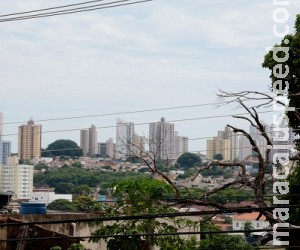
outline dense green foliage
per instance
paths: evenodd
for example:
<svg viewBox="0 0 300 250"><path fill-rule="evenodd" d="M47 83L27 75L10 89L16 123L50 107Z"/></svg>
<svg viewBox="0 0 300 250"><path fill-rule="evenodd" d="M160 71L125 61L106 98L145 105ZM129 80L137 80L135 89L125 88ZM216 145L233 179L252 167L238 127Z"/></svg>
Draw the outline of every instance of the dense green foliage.
<svg viewBox="0 0 300 250"><path fill-rule="evenodd" d="M225 234L206 234L208 235L203 235L201 240L200 242L200 246L199 250L226 250L232 249L246 250L250 250L254 249L251 245L244 240L241 236L236 236ZM210 221L206 221L202 223L201 224L201 232L214 231L221 231L220 228L219 228Z"/></svg>
<svg viewBox="0 0 300 250"><path fill-rule="evenodd" d="M48 145L48 147L44 150L46 151L42 151L42 156L49 157L58 156L62 156L77 157L82 156L82 151L75 141L69 140L59 139L61 140L56 140L56 141Z"/></svg>
<svg viewBox="0 0 300 250"><path fill-rule="evenodd" d="M60 193L68 193L74 186L87 185L90 187L94 188L101 185L101 189L111 188L112 184L116 182L125 177L136 176L145 176L141 173L129 172L112 172L92 170L87 170L83 168L71 167L66 166L61 168L57 169L50 170L43 173L38 173L34 174L34 186L37 187L47 186L56 188L57 186Z"/></svg>
<svg viewBox="0 0 300 250"><path fill-rule="evenodd" d="M300 201L299 197L300 191L300 163L298 162L296 167L292 174L290 175L288 180L289 182L289 192L287 196L288 197L291 205L296 205L300 206ZM294 208L290 210L289 224L290 223L297 225L300 225L300 209L298 208Z"/></svg>
<svg viewBox="0 0 300 250"><path fill-rule="evenodd" d="M223 155L219 153L215 155L214 158L216 160L222 161L223 159Z"/></svg>
<svg viewBox="0 0 300 250"><path fill-rule="evenodd" d="M47 164L42 163L39 163L35 165L34 168L36 170L44 170L42 169L47 170L50 168L46 165Z"/></svg>
<svg viewBox="0 0 300 250"><path fill-rule="evenodd" d="M75 211L76 209L75 204L65 199L57 199L47 205L47 209L51 210L66 211Z"/></svg>
<svg viewBox="0 0 300 250"><path fill-rule="evenodd" d="M282 51L277 52L276 55L280 58L284 58L283 62L278 62L273 58L275 53L271 49L266 55L262 66L271 70L270 79L271 77L272 84L278 81L278 83L282 84L282 88L277 87L280 85L277 85L273 91L279 94L283 94L277 91L286 88L286 83L288 83L288 91L289 107L300 107L300 100L299 96L300 90L300 13L296 18L295 26L296 34L289 34L284 37L279 45L275 44L274 48L283 47L288 49L288 55ZM289 120L289 124L292 128L296 129L300 128L299 111L288 111L287 113ZM280 69L274 70L274 66L279 67L280 65ZM300 136L300 130L294 132ZM288 40L288 45L284 42Z"/></svg>
<svg viewBox="0 0 300 250"><path fill-rule="evenodd" d="M201 164L201 160L199 156L195 154L191 153L183 153L177 160L177 164L179 164L180 168L185 169L187 169L196 166L200 166Z"/></svg>
<svg viewBox="0 0 300 250"><path fill-rule="evenodd" d="M96 200L90 197L84 196L79 196L74 202L74 204L77 210L80 211L85 212L92 211L96 211L100 209L100 205L96 202Z"/></svg>
<svg viewBox="0 0 300 250"><path fill-rule="evenodd" d="M289 107L294 107L299 108L300 104L300 100L299 96L300 90L300 14L298 14L295 23L295 33L287 35L282 39L280 45L276 44L273 48L283 47L288 49L288 55L284 52L281 51L276 54L279 58L284 58L283 62L277 62L273 57L273 50L266 54L262 67L272 70L270 76L272 83L277 82L282 84L282 88L283 90L288 82L288 89L287 96L289 100ZM300 193L300 166L299 162L289 178L289 192L288 197L290 200L290 205L300 205L298 194ZM300 135L300 118L299 109L295 111L286 111L289 120L288 122L290 127L294 128L294 133ZM300 226L300 208L290 210L290 214L289 222ZM286 94L278 91L278 84L274 90L272 91L280 95ZM274 67L278 67L282 68L282 73L278 69L274 71ZM298 140L297 148L299 153L299 142ZM287 44L284 42L288 40Z"/></svg>
<svg viewBox="0 0 300 250"><path fill-rule="evenodd" d="M233 202L238 203L242 201L248 201L252 200L253 193L254 192L245 190L230 188L219 191L219 192L216 193L211 195L208 199L221 204L224 204L228 202Z"/></svg>
<svg viewBox="0 0 300 250"><path fill-rule="evenodd" d="M174 191L169 185L164 182L153 179L145 178L126 179L118 183L114 189L114 195L117 199L116 204L106 210L106 216L134 215L143 214L168 213L175 212L171 208L161 202L161 198L169 197L174 195ZM189 220L170 218L167 220L160 221L150 218L146 218L144 219L138 219L127 221L118 221L111 225L104 226L93 232L91 236L96 236L101 238L102 235L132 234L145 233L149 234L154 233L158 233L177 232L181 228L189 228L192 226L196 226L196 223ZM147 250L156 245L165 250L182 249L189 249L184 246L191 243L192 239L184 240L177 235L175 236L162 236L158 237L150 236L143 237L137 236L128 237L104 238L107 242L107 249L112 250L129 250L134 249L138 250L143 249ZM95 242L101 239L91 239Z"/></svg>

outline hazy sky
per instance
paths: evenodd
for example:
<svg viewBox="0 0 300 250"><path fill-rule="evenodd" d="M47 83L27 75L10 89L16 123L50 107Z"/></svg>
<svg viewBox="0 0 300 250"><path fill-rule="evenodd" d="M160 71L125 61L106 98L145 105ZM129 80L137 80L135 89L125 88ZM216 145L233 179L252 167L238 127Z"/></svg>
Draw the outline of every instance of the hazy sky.
<svg viewBox="0 0 300 250"><path fill-rule="evenodd" d="M0 102L0 112L4 113L5 123L18 122L22 123L30 119L39 120L54 118L105 114L210 103L216 103L216 94L218 88L232 91L241 90L256 90L268 92L270 84L269 71L260 67L267 48L281 40L273 35L273 1L254 0L250 1L233 0L229 1L215 0L155 0L150 2L135 5L61 16L12 22L0 22L0 77L1 81ZM159 121L162 116L168 121L240 113L244 111L228 106L217 109L213 105L200 107L104 116L76 119L36 122L43 125L43 147L57 139L71 139L79 143L79 131L51 132L47 131L87 128L93 124L98 127L98 142L106 141L110 137L115 138L115 126L117 117L129 122L142 123ZM203 119L175 122L175 129L182 135L194 138L213 136L228 123L243 126L248 124L228 118ZM0 1L0 15L79 2L74 0L57 0L47 1L31 0L23 1ZM296 14L300 11L300 1L294 0L286 7L290 15L288 22L292 33ZM205 140L190 140L190 151L205 150ZM4 124L4 134L17 134L17 128L21 123ZM17 135L9 135L4 138L12 141L13 152L17 151ZM136 132L148 136L148 125L136 126ZM271 114L263 119L271 124Z"/></svg>

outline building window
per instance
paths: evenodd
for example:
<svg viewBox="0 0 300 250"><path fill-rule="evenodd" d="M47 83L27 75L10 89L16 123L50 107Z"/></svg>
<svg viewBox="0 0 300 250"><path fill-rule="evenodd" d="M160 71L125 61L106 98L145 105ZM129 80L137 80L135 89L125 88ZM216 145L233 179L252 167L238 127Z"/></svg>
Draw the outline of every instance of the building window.
<svg viewBox="0 0 300 250"><path fill-rule="evenodd" d="M239 227L239 222L236 222L236 227Z"/></svg>

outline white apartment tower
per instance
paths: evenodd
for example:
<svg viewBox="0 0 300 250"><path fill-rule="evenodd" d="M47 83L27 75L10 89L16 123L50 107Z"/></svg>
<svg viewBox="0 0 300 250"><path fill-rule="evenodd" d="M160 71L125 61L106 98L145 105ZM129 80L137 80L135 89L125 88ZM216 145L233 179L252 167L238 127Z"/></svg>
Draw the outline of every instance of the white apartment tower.
<svg viewBox="0 0 300 250"><path fill-rule="evenodd" d="M230 127L226 126L224 132L224 139L230 140L230 160L233 161L238 159L239 151L238 142L238 138L237 134L233 132L233 131Z"/></svg>
<svg viewBox="0 0 300 250"><path fill-rule="evenodd" d="M83 155L96 155L98 152L97 135L97 131L96 126L92 125L91 126L91 127L87 129L84 129L80 130L80 148L82 149L83 153Z"/></svg>
<svg viewBox="0 0 300 250"><path fill-rule="evenodd" d="M154 154L158 159L167 160L172 159L176 159L175 137L175 135L174 124L168 123L164 120L166 119L162 117L160 122L149 123L149 142L150 152Z"/></svg>
<svg viewBox="0 0 300 250"><path fill-rule="evenodd" d="M116 145L113 140L114 139L110 138L106 141L106 152L107 156L113 159L115 158L116 146Z"/></svg>
<svg viewBox="0 0 300 250"><path fill-rule="evenodd" d="M130 122L124 122L120 119L117 119L116 132L116 159L121 159L133 154L134 130L134 123Z"/></svg>
<svg viewBox="0 0 300 250"><path fill-rule="evenodd" d="M97 153L98 148L97 145L97 131L96 126L92 125L89 129L89 154L92 155L96 155Z"/></svg>
<svg viewBox="0 0 300 250"><path fill-rule="evenodd" d="M179 136L177 131L176 133L175 131L175 138L176 152L176 156L177 158L181 156L183 153L187 153L188 151L188 144L189 140L188 137L183 136Z"/></svg>
<svg viewBox="0 0 300 250"><path fill-rule="evenodd" d="M83 129L81 130L80 131L80 147L82 150L84 156L86 156L89 152L89 130L87 129Z"/></svg>
<svg viewBox="0 0 300 250"><path fill-rule="evenodd" d="M18 165L18 157L10 157L7 164L0 168L0 190L4 192L14 192L17 199L30 199L33 188L33 165Z"/></svg>
<svg viewBox="0 0 300 250"><path fill-rule="evenodd" d="M140 136L136 134L134 136L133 151L134 155L138 157L142 157L142 156L145 151L145 138L144 136Z"/></svg>

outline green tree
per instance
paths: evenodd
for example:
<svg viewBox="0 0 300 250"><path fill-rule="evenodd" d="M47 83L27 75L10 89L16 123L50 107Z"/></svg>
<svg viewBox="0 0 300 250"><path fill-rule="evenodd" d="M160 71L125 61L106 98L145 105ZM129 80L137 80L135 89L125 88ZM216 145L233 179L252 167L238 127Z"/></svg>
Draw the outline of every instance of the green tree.
<svg viewBox="0 0 300 250"><path fill-rule="evenodd" d="M180 166L180 168L187 169L192 167L201 165L201 160L199 156L195 154L191 153L183 153L177 160L177 162Z"/></svg>
<svg viewBox="0 0 300 250"><path fill-rule="evenodd" d="M46 152L50 152L52 156L62 156L77 157L82 156L82 151L78 145L77 144L77 143L71 140L59 139L61 140L56 140L56 141L48 145L48 146L45 151ZM42 157L43 155L44 151L43 153L42 151Z"/></svg>
<svg viewBox="0 0 300 250"><path fill-rule="evenodd" d="M92 195L93 193L93 191L88 185L84 184L85 185L81 185L77 187L75 187L73 193L76 194L83 196L88 196L88 197Z"/></svg>
<svg viewBox="0 0 300 250"><path fill-rule="evenodd" d="M55 247L51 247L50 250L61 250L63 249L59 246L53 246Z"/></svg>
<svg viewBox="0 0 300 250"><path fill-rule="evenodd" d="M253 230L254 228L251 222L250 221L246 221L244 224L244 229L245 231L244 233L247 239L250 235L250 232L246 232L247 231Z"/></svg>
<svg viewBox="0 0 300 250"><path fill-rule="evenodd" d="M59 182L55 188L55 190L54 188L55 193L60 194L72 194L74 193L75 185L71 183L61 182Z"/></svg>
<svg viewBox="0 0 300 250"><path fill-rule="evenodd" d="M236 236L225 234L206 234L208 235L203 235L201 240L200 242L200 246L199 250L224 250L230 249L249 250L255 249L240 236ZM201 225L201 232L217 231L221 231L221 229L208 220L204 220L204 221Z"/></svg>
<svg viewBox="0 0 300 250"><path fill-rule="evenodd" d="M275 44L273 49L266 54L262 66L271 70L270 76L272 83L282 83L282 89L284 89L288 82L288 90L287 95L289 102L289 106L298 108L300 105L300 100L299 96L300 90L300 14L296 15L295 28L295 33L286 35L281 41L280 44ZM289 177L289 192L288 196L290 200L290 205L299 205L300 203L297 196L300 191L300 164L298 162L292 173ZM293 133L300 135L300 114L298 109L294 111L287 111L286 113L289 119L289 126L294 129ZM289 222L300 226L300 208L295 209L291 209L290 214ZM287 52L280 51L275 54L280 58L284 58L283 62L279 62L274 59L275 49L281 48L286 48ZM280 92L278 88L280 84L277 84L272 90L279 95L285 94ZM300 149L300 148L299 140L297 144L298 154Z"/></svg>
<svg viewBox="0 0 300 250"><path fill-rule="evenodd" d="M47 205L47 209L51 210L66 211L75 211L76 209L75 205L71 202L65 199L57 199Z"/></svg>
<svg viewBox="0 0 300 250"><path fill-rule="evenodd" d="M79 196L74 202L74 204L77 210L85 212L91 211L98 210L98 208L96 200L92 198L85 196Z"/></svg>
<svg viewBox="0 0 300 250"><path fill-rule="evenodd" d="M195 224L191 221L183 219L174 219L168 218L173 221L173 223L161 222L151 218L146 218L127 221L118 221L111 225L107 225L100 228L93 232L91 236L96 236L101 238L102 235L112 234L116 235L121 234L131 234L134 236L126 237L104 238L107 242L107 249L112 250L129 250L152 249L153 245L157 245L162 249L170 250L173 249L185 249L184 246L190 241L181 239L179 236L162 236L158 237L150 236L142 237L133 235L140 233L148 233L146 234L165 232L176 232L180 228L195 226ZM114 188L114 194L117 200L115 205L107 209L106 214L108 216L134 215L145 214L166 213L175 212L160 201L164 198L169 197L174 195L174 190L166 183L158 180L146 178L139 178L137 179L126 179L118 183ZM101 239L90 239L95 242Z"/></svg>
<svg viewBox="0 0 300 250"><path fill-rule="evenodd" d="M223 155L219 153L214 155L214 159L217 160L222 161L223 159Z"/></svg>
<svg viewBox="0 0 300 250"><path fill-rule="evenodd" d="M35 165L34 168L36 170L42 170L43 169L47 170L50 168L44 163L39 163Z"/></svg>
<svg viewBox="0 0 300 250"><path fill-rule="evenodd" d="M71 244L71 246L66 250L85 250L85 249L83 245L79 243L75 243Z"/></svg>
<svg viewBox="0 0 300 250"><path fill-rule="evenodd" d="M271 70L270 76L272 83L278 83L282 84L282 90L285 89L287 82L289 86L287 95L289 100L289 106L292 107L296 107L296 108L300 106L300 100L299 96L300 90L300 27L300 14L296 15L295 28L295 33L286 35L282 40L280 44L276 44L265 56L262 66ZM299 111L297 110L295 111L288 111L287 115L289 119L289 125L295 129L299 129L300 127ZM272 87L273 91L277 93L278 95L282 95L284 93L280 93L279 84L275 84L275 88ZM273 59L276 52L277 57L282 58L284 62L278 62L278 58L277 60ZM293 132L300 135L300 129ZM278 48L285 48L286 52L281 49ZM279 50L277 53L276 49Z"/></svg>

